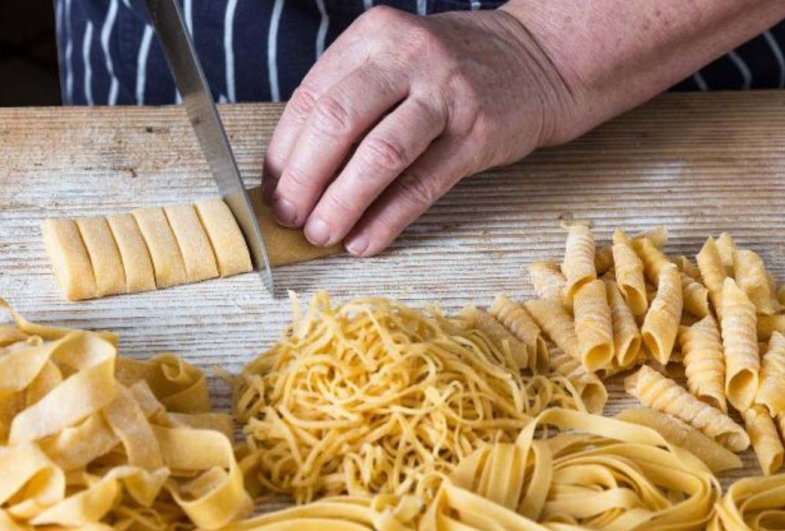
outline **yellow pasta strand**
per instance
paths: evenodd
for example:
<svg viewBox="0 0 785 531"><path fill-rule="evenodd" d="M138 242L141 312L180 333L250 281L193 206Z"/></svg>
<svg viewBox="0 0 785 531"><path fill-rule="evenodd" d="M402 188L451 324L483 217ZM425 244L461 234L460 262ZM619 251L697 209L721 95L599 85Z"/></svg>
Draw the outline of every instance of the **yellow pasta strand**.
<svg viewBox="0 0 785 531"><path fill-rule="evenodd" d="M725 361L719 328L713 316L707 316L689 327L680 327L679 334L679 340L684 356L683 362L689 391L698 398L715 408L727 414L727 406L725 394Z"/></svg>
<svg viewBox="0 0 785 531"><path fill-rule="evenodd" d="M744 421L754 450L764 475L770 475L776 472L781 468L785 451L773 420L769 415L766 409L761 406L753 406L744 412Z"/></svg>
<svg viewBox="0 0 785 531"><path fill-rule="evenodd" d="M723 305L721 315L721 330L725 355L726 373L725 393L730 403L738 410L743 412L752 404L759 386L760 361L756 331L756 310L754 305L732 279L726 278L722 297Z"/></svg>
<svg viewBox="0 0 785 531"><path fill-rule="evenodd" d="M575 324L572 317L567 313L559 302L552 299L529 300L523 305L544 332L557 347L573 358L582 362L578 339L575 330Z"/></svg>
<svg viewBox="0 0 785 531"><path fill-rule="evenodd" d="M711 237L709 237L696 258L704 284L708 288L713 305L719 317L722 310L722 295L724 282L728 275L723 264L716 241Z"/></svg>
<svg viewBox="0 0 785 531"><path fill-rule="evenodd" d="M569 229L569 234L567 239L564 259L561 269L566 279L566 294L568 299L572 299L582 285L596 279L595 256L595 242L590 227L580 224L572 224Z"/></svg>
<svg viewBox="0 0 785 531"><path fill-rule="evenodd" d="M653 358L663 365L667 363L672 352L681 319L683 304L682 294L681 275L676 266L671 262L662 267L659 277L658 292L646 316L641 329L642 339L644 344Z"/></svg>
<svg viewBox="0 0 785 531"><path fill-rule="evenodd" d="M757 391L755 403L765 406L768 410L770 415L774 416L785 413L785 336L778 332L773 332L766 351L762 358L760 374L760 386Z"/></svg>
<svg viewBox="0 0 785 531"><path fill-rule="evenodd" d="M622 368L630 367L636 363L641 346L641 335L633 313L627 304L617 284L613 279L606 276L604 277L609 305L611 310L614 342L614 349L616 356L616 364Z"/></svg>
<svg viewBox="0 0 785 531"><path fill-rule="evenodd" d="M601 380L593 373L586 370L581 362L575 358L559 350L550 353L550 363L553 370L567 378L575 388L580 395L581 400L589 413L601 413L608 399L608 392Z"/></svg>
<svg viewBox="0 0 785 531"><path fill-rule="evenodd" d="M562 273L559 264L555 262L541 261L532 263L528 268L531 281L538 298L543 299L553 299L559 301L567 311L572 312L572 304L566 295L566 279Z"/></svg>
<svg viewBox="0 0 785 531"><path fill-rule="evenodd" d="M779 474L765 477L753 477L743 478L734 482L730 487L725 495L717 504L715 508L715 514L707 528L710 531L765 531L785 528L785 505L782 500L785 489L785 474Z"/></svg>
<svg viewBox="0 0 785 531"><path fill-rule="evenodd" d="M668 379L649 367L643 366L634 374L625 379L625 390L639 400L643 405L662 412L670 414L690 424L708 436L712 438L730 450L736 452L745 450L751 444L747 433L731 419L720 411L699 400L672 380Z"/></svg>
<svg viewBox="0 0 785 531"><path fill-rule="evenodd" d="M545 372L549 364L549 355L547 346L538 325L524 307L515 303L505 295L501 294L496 297L488 312L503 325L516 337L526 345L530 356L536 356L534 366L541 372Z"/></svg>
<svg viewBox="0 0 785 531"><path fill-rule="evenodd" d="M593 372L609 365L612 361L615 355L611 312L608 302L605 284L602 280L594 280L582 285L574 295L575 332L578 337L580 355L584 368L589 371Z"/></svg>
<svg viewBox="0 0 785 531"><path fill-rule="evenodd" d="M756 307L758 313L768 315L774 314L778 308L771 289L767 272L761 257L752 251L746 250L739 250L734 253L734 265L735 279L738 285Z"/></svg>
<svg viewBox="0 0 785 531"><path fill-rule="evenodd" d="M635 316L644 316L648 308L645 281L643 273L644 269L643 263L633 248L631 241L621 229L617 229L614 233L612 250L615 267L615 275L617 284L627 303Z"/></svg>

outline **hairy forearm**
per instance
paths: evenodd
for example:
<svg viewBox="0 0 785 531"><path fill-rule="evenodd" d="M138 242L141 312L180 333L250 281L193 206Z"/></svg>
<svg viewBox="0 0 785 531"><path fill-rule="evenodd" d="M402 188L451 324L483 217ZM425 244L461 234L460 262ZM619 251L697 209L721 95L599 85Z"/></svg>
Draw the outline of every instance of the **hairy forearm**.
<svg viewBox="0 0 785 531"><path fill-rule="evenodd" d="M643 102L688 76L704 65L772 26L785 16L785 3L780 0L539 0L511 0L500 9L514 16L539 43L558 71L571 94L572 101L560 124L555 127L548 144L560 143L579 135L602 122Z"/></svg>

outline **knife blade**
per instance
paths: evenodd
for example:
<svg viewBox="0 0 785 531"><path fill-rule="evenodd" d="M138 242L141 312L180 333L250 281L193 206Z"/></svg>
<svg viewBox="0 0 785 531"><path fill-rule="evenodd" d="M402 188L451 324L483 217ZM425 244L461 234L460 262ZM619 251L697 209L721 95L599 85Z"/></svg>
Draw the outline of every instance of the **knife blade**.
<svg viewBox="0 0 785 531"><path fill-rule="evenodd" d="M186 29L182 14L176 0L146 0L150 17L198 140L219 190L238 222L248 244L255 268L259 271L265 288L274 297L274 284L269 259L258 222L237 165L224 128L189 34Z"/></svg>

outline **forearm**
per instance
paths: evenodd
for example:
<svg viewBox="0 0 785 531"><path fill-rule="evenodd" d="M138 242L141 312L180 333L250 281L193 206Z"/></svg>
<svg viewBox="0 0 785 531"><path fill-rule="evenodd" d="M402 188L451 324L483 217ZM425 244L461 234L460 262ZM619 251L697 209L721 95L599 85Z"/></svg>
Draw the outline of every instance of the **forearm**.
<svg viewBox="0 0 785 531"><path fill-rule="evenodd" d="M785 2L776 0L660 0L652 2L641 0L511 0L500 9L514 16L537 41L553 63L570 91L572 100L566 114L554 128L546 142L551 145L563 142L581 134L602 122L643 102L688 76L717 57L767 29L785 16Z"/></svg>

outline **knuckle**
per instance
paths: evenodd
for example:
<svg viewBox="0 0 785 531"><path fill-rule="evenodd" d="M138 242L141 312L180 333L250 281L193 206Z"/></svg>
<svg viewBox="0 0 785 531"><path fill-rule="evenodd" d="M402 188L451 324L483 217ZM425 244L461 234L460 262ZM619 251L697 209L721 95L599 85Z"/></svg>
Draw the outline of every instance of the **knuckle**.
<svg viewBox="0 0 785 531"><path fill-rule="evenodd" d="M371 28L376 28L387 25L400 15L399 11L391 7L384 5L375 5L368 10L359 18L359 22Z"/></svg>
<svg viewBox="0 0 785 531"><path fill-rule="evenodd" d="M288 166L284 171L279 182L279 187L282 192L291 192L300 193L309 188L309 181L302 172Z"/></svg>
<svg viewBox="0 0 785 531"><path fill-rule="evenodd" d="M331 194L328 200L329 206L326 210L329 214L329 219L336 220L336 224L341 225L340 221L348 217L357 210L357 206L350 195L346 194L334 193L336 194Z"/></svg>
<svg viewBox="0 0 785 531"><path fill-rule="evenodd" d="M402 143L392 138L377 136L373 136L366 139L364 153L365 160L368 165L390 171L401 171L408 165L409 159L406 149Z"/></svg>
<svg viewBox="0 0 785 531"><path fill-rule="evenodd" d="M317 100L315 92L305 85L302 85L295 89L292 97L287 105L291 110L292 114L300 121L304 121L313 110Z"/></svg>
<svg viewBox="0 0 785 531"><path fill-rule="evenodd" d="M333 96L327 96L320 98L315 104L313 116L313 124L315 129L320 133L329 137L342 137L347 135L351 130L352 124L351 115L346 106Z"/></svg>
<svg viewBox="0 0 785 531"><path fill-rule="evenodd" d="M411 173L402 175L399 179L398 186L403 196L409 201L417 206L426 207L430 206L439 198L440 194L436 187L428 181L422 179Z"/></svg>

